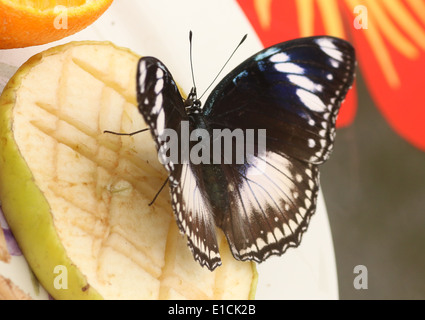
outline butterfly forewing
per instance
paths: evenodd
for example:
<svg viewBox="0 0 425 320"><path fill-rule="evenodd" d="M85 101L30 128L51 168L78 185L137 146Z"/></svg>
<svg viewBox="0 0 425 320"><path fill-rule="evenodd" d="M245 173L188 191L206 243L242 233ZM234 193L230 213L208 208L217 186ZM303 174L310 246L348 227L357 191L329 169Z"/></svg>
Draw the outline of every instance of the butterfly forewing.
<svg viewBox="0 0 425 320"><path fill-rule="evenodd" d="M189 161L184 161L181 156L174 160L167 153L168 149L177 148L179 153L185 154L188 146L181 143L181 128L183 121L188 121L183 100L169 71L158 59L151 57L144 57L139 60L137 79L137 89L139 109L150 128L151 133L155 141L159 156L168 172L169 176L169 183L172 207L180 231L188 236L188 244L195 258L201 265L205 265L211 270L221 264L216 237L214 220L211 211L210 205L206 200L199 183L203 183L199 179L199 167L195 166ZM165 135L170 128L175 134L177 141L170 139Z"/></svg>
<svg viewBox="0 0 425 320"><path fill-rule="evenodd" d="M327 159L333 146L335 131L335 121L340 105L353 81L355 64L354 50L348 42L332 37L312 37L298 39L282 43L263 50L245 61L232 71L219 83L205 103L204 112L210 122L220 127L239 128L267 129L267 145L268 149L283 153L300 160L319 164Z"/></svg>
<svg viewBox="0 0 425 320"><path fill-rule="evenodd" d="M157 145L158 151L164 143L164 139L159 138L163 135L166 128L171 128L175 129L179 128L182 120L187 119L182 98L174 81L168 69L157 59L153 57L144 57L139 60L137 72L137 97L139 110L143 116L145 121L149 126L151 133Z"/></svg>

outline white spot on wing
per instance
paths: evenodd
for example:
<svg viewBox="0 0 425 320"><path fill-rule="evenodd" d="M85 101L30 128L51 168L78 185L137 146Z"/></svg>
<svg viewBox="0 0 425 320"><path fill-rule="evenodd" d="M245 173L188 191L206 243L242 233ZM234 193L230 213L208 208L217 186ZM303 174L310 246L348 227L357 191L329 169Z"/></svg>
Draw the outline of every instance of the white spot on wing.
<svg viewBox="0 0 425 320"><path fill-rule="evenodd" d="M330 62L333 68L334 67L335 68L339 68L340 65L338 61L334 60L330 60Z"/></svg>
<svg viewBox="0 0 425 320"><path fill-rule="evenodd" d="M269 60L274 63L285 62L289 61L290 57L286 54L282 52L281 53L275 54L271 56Z"/></svg>
<svg viewBox="0 0 425 320"><path fill-rule="evenodd" d="M155 87L154 89L156 94L159 94L162 90L164 86L164 81L162 78L160 79L156 82Z"/></svg>
<svg viewBox="0 0 425 320"><path fill-rule="evenodd" d="M241 190L244 202L257 209L258 210L262 209L258 207L258 203L273 203L275 199L287 198L288 195L292 194L292 190L295 189L294 182L288 177L292 177L291 166L289 160L273 152L268 152L265 156L267 163L265 168L258 168L261 166L250 166L246 174L247 180L252 182L249 184L244 184ZM265 185L267 188L263 189Z"/></svg>
<svg viewBox="0 0 425 320"><path fill-rule="evenodd" d="M257 61L262 60L267 57L272 55L280 50L279 48L275 47L271 47L269 48L263 52L256 55L255 60Z"/></svg>
<svg viewBox="0 0 425 320"><path fill-rule="evenodd" d="M157 113L161 110L163 102L163 98L162 94L159 94L156 99L154 107L152 109L152 113L156 114Z"/></svg>
<svg viewBox="0 0 425 320"><path fill-rule="evenodd" d="M258 249L259 250L263 249L266 245L265 241L263 239L259 238L257 238L256 242Z"/></svg>
<svg viewBox="0 0 425 320"><path fill-rule="evenodd" d="M327 108L325 104L323 102L318 96L311 92L300 88L296 90L297 97L298 96L303 104L308 108L313 111L320 112L324 112Z"/></svg>
<svg viewBox="0 0 425 320"><path fill-rule="evenodd" d="M160 68L158 68L156 73L157 79L159 79L163 77L164 75L164 71Z"/></svg>
<svg viewBox="0 0 425 320"><path fill-rule="evenodd" d="M296 231L298 227L297 223L295 221L291 220L289 220L289 227L290 227L292 231Z"/></svg>
<svg viewBox="0 0 425 320"><path fill-rule="evenodd" d="M145 89L146 69L146 61L142 60L139 66L139 80L140 92L143 93L144 93Z"/></svg>
<svg viewBox="0 0 425 320"><path fill-rule="evenodd" d="M302 223L303 221L303 219L300 213L297 213L296 216L296 218L298 225Z"/></svg>
<svg viewBox="0 0 425 320"><path fill-rule="evenodd" d="M289 63L278 63L274 65L275 69L280 72L292 74L304 74L305 70L301 67L294 63L287 62Z"/></svg>
<svg viewBox="0 0 425 320"><path fill-rule="evenodd" d="M289 75L286 77L290 80L289 81L298 86L311 92L322 92L323 90L323 86L315 83L305 76L295 75Z"/></svg>
<svg viewBox="0 0 425 320"><path fill-rule="evenodd" d="M287 237L292 234L292 232L288 225L285 223L283 225L283 229L284 233Z"/></svg>
<svg viewBox="0 0 425 320"><path fill-rule="evenodd" d="M277 227L276 227L273 232L273 233L277 240L278 241L284 238L284 236L281 230Z"/></svg>
<svg viewBox="0 0 425 320"><path fill-rule="evenodd" d="M158 135L162 135L163 131L164 133L165 125L165 114L163 109L161 109L160 114L159 112L158 117L156 122L156 126L158 131Z"/></svg>
<svg viewBox="0 0 425 320"><path fill-rule="evenodd" d="M268 232L267 235L267 242L268 244L275 243L275 238L273 234L274 233Z"/></svg>
<svg viewBox="0 0 425 320"><path fill-rule="evenodd" d="M316 40L316 42L319 46L321 50L327 54L327 55L336 60L342 62L343 60L343 53L337 49L337 48L331 40L332 39L325 38L321 38Z"/></svg>

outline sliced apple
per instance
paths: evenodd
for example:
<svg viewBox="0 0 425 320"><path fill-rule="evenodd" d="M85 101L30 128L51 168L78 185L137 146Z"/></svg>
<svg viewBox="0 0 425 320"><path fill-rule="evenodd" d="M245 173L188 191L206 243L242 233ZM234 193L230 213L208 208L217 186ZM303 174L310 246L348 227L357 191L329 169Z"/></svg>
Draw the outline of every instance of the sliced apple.
<svg viewBox="0 0 425 320"><path fill-rule="evenodd" d="M132 132L147 127L137 109L135 85L138 56L128 50L103 42L76 42L50 49L33 57L21 67L7 85L0 99L0 198L6 219L26 258L41 283L55 299L164 299L175 298L198 299L240 299L253 298L257 278L254 263L234 261L223 235L219 232L223 265L213 272L201 267L194 261L183 237L179 233L172 213L168 191L164 190L152 206L147 206L166 179L166 173L158 160L153 141L149 133L141 133L130 137L105 134L104 130L119 132Z"/></svg>
<svg viewBox="0 0 425 320"><path fill-rule="evenodd" d="M4 277L0 275L0 300L31 300L31 297L26 294L9 279L5 278Z"/></svg>
<svg viewBox="0 0 425 320"><path fill-rule="evenodd" d="M7 262L11 261L10 260L10 255L8 251L6 242L4 234L2 229L0 226L0 261Z"/></svg>

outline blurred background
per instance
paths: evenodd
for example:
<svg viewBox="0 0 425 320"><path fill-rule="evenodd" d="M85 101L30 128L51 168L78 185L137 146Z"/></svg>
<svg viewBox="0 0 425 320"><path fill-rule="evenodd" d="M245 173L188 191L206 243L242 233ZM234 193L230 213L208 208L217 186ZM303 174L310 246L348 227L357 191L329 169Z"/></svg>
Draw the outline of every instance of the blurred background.
<svg viewBox="0 0 425 320"><path fill-rule="evenodd" d="M361 76L358 79L359 105L355 120L351 126L339 129L334 151L330 160L322 168L322 187L325 195L335 248L340 294L340 299L425 299L425 153L407 142L394 132L377 109ZM356 275L353 268L358 265L365 265L368 271L368 290L356 290L353 284Z"/></svg>

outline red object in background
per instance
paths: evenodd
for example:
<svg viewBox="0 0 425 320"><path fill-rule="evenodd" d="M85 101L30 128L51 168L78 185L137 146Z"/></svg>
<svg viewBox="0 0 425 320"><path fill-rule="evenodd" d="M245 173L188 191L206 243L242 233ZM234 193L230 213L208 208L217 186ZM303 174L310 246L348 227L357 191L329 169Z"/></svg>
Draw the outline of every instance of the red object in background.
<svg viewBox="0 0 425 320"><path fill-rule="evenodd" d="M425 81L424 73L425 71L425 1L391 0L382 1L372 0L333 0L321 1L315 0L301 1L291 0L287 1L271 0L237 0L265 47L291 39L306 36L329 34L347 39L355 46L360 71L378 108L391 126L398 134L418 148L425 151ZM337 123L338 127L350 125L355 117L357 105L357 93L354 85L342 106Z"/></svg>

